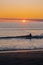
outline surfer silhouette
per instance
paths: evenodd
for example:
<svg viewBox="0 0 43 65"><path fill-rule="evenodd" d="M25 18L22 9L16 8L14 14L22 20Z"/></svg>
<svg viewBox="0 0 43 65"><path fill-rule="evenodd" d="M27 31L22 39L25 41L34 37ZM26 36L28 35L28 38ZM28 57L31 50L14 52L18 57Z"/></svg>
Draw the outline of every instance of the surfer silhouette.
<svg viewBox="0 0 43 65"><path fill-rule="evenodd" d="M29 36L32 37L32 34L30 32Z"/></svg>
<svg viewBox="0 0 43 65"><path fill-rule="evenodd" d="M29 36L31 41L32 34L30 32Z"/></svg>

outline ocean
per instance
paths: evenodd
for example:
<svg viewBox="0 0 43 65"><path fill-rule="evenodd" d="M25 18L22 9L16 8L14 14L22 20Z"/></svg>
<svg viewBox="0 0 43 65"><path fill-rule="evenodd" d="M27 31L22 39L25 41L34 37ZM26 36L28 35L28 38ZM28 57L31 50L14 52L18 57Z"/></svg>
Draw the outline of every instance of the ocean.
<svg viewBox="0 0 43 65"><path fill-rule="evenodd" d="M28 39L22 39L18 38L20 39L15 38L13 39L0 39L0 51L14 50L19 50L20 48L20 50L24 49L22 50L26 49L27 51L27 49L31 50L38 49L43 49L43 39L30 39L32 40ZM24 27L19 27L21 26L17 27L19 25L17 24L15 25L14 21L12 24L8 22L8 23L3 22L1 23L0 24L0 37L11 36L18 36L27 35L31 33L33 35L43 35L43 29L39 29L37 28L37 30L34 26L34 29L28 27L27 24L22 23L24 24ZM21 25L20 22L19 24ZM36 28L37 26L38 26L37 24ZM36 23L35 22L35 24L36 24ZM11 27L11 25L12 25L12 26ZM30 26L30 25L29 24L29 26ZM27 27L26 28L26 26L27 26Z"/></svg>
<svg viewBox="0 0 43 65"><path fill-rule="evenodd" d="M0 22L0 37L12 36L16 36L29 35L31 33L33 35L43 35L43 22L28 22L24 23L16 21L17 22ZM23 49L27 49L31 50L36 49L42 49L43 47L43 39L30 39L32 40L28 39L22 39L18 38L20 39L15 38L13 39L0 39L0 51L14 50Z"/></svg>

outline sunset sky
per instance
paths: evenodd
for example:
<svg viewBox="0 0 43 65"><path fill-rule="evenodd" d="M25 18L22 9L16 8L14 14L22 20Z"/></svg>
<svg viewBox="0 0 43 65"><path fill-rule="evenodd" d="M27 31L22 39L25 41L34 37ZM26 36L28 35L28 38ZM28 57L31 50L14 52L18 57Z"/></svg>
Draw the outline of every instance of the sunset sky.
<svg viewBox="0 0 43 65"><path fill-rule="evenodd" d="M43 19L43 0L0 0L0 18L36 18L34 19L38 18L39 19Z"/></svg>

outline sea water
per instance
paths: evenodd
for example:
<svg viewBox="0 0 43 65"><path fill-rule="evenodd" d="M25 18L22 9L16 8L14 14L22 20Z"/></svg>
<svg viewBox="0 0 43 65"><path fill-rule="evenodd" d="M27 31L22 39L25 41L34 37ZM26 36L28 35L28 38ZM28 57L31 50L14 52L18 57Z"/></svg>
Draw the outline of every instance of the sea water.
<svg viewBox="0 0 43 65"><path fill-rule="evenodd" d="M43 39L32 39L30 40L30 39L21 39L20 37L18 40L17 38L13 38L13 39L0 39L0 51L3 51L3 50L15 50L15 49L18 50L18 49L30 49L31 50L31 49L42 49L43 48ZM4 37L4 36L22 36L22 35L27 35L31 33L32 35L43 35L43 29L28 29L28 28L22 28L22 27L21 28L18 28L18 27L12 27L12 26L11 27L3 27L4 26L0 27L0 37ZM6 23L6 25L5 25L5 23L0 23L0 25L3 25L6 26L7 25L8 26L9 23L8 24ZM10 23L11 24L11 23ZM10 26L10 25L9 25Z"/></svg>

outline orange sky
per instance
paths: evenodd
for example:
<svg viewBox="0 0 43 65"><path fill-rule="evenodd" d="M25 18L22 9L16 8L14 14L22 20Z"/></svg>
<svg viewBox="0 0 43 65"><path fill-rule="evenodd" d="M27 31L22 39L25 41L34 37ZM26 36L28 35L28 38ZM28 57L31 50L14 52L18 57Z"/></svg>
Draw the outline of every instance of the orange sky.
<svg viewBox="0 0 43 65"><path fill-rule="evenodd" d="M43 0L0 0L0 18L38 18L39 20L39 18L43 19Z"/></svg>

